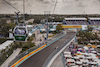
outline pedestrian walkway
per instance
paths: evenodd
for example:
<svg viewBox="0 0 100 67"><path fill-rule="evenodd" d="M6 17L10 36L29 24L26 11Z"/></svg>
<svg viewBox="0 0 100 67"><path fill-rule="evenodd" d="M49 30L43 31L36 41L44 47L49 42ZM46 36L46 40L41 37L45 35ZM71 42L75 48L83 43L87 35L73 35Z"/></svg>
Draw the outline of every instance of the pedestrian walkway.
<svg viewBox="0 0 100 67"><path fill-rule="evenodd" d="M61 53L54 61L51 65L50 67L64 67L62 60L62 58Z"/></svg>
<svg viewBox="0 0 100 67"><path fill-rule="evenodd" d="M19 54L22 49L20 48L18 48L15 50L14 51L6 60L0 67L8 67L9 63Z"/></svg>

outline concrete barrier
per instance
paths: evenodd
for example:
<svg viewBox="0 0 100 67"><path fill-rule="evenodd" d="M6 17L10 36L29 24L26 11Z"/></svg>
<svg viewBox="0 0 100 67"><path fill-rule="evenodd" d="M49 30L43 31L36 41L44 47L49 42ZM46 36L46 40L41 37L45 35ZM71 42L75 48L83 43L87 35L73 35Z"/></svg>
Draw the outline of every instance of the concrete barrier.
<svg viewBox="0 0 100 67"><path fill-rule="evenodd" d="M55 54L51 60L49 62L46 67L50 67L53 62L59 54L63 51L64 51L65 48L73 41L75 37L73 37L73 39L62 48L59 52Z"/></svg>

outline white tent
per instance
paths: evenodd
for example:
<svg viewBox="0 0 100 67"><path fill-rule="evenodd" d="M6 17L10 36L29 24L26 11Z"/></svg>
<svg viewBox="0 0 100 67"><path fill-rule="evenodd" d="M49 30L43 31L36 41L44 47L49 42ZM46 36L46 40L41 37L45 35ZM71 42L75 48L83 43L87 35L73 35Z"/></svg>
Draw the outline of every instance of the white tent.
<svg viewBox="0 0 100 67"><path fill-rule="evenodd" d="M70 52L64 51L64 54L70 55L72 53Z"/></svg>
<svg viewBox="0 0 100 67"><path fill-rule="evenodd" d="M96 51L92 51L92 53L96 53Z"/></svg>
<svg viewBox="0 0 100 67"><path fill-rule="evenodd" d="M79 61L83 62L87 62L88 63L90 61L82 59Z"/></svg>
<svg viewBox="0 0 100 67"><path fill-rule="evenodd" d="M87 53L92 56L96 54L91 53Z"/></svg>
<svg viewBox="0 0 100 67"><path fill-rule="evenodd" d="M100 59L97 58L95 58L94 61L96 62Z"/></svg>
<svg viewBox="0 0 100 67"><path fill-rule="evenodd" d="M83 55L76 55L80 58L85 58L85 56Z"/></svg>
<svg viewBox="0 0 100 67"><path fill-rule="evenodd" d="M100 65L100 60L98 58L97 61L98 65Z"/></svg>
<svg viewBox="0 0 100 67"><path fill-rule="evenodd" d="M94 54L92 53L87 53L88 56L92 56Z"/></svg>
<svg viewBox="0 0 100 67"><path fill-rule="evenodd" d="M78 48L78 50L84 50L82 48Z"/></svg>
<svg viewBox="0 0 100 67"><path fill-rule="evenodd" d="M89 43L88 43L88 45L93 45Z"/></svg>
<svg viewBox="0 0 100 67"><path fill-rule="evenodd" d="M86 59L92 59L92 57L86 57Z"/></svg>
<svg viewBox="0 0 100 67"><path fill-rule="evenodd" d="M80 67L77 65L73 66L70 67Z"/></svg>
<svg viewBox="0 0 100 67"><path fill-rule="evenodd" d="M71 59L67 59L67 62L75 62L75 60Z"/></svg>
<svg viewBox="0 0 100 67"><path fill-rule="evenodd" d="M88 47L84 46L83 48L86 50L88 50Z"/></svg>
<svg viewBox="0 0 100 67"><path fill-rule="evenodd" d="M83 55L88 55L88 53L79 53Z"/></svg>
<svg viewBox="0 0 100 67"><path fill-rule="evenodd" d="M70 55L64 55L65 58L69 57L73 57Z"/></svg>
<svg viewBox="0 0 100 67"><path fill-rule="evenodd" d="M89 55L89 53L84 53L84 55Z"/></svg>
<svg viewBox="0 0 100 67"><path fill-rule="evenodd" d="M96 53L99 55L100 55L100 53Z"/></svg>
<svg viewBox="0 0 100 67"><path fill-rule="evenodd" d="M74 59L79 59L79 57L78 56L74 56Z"/></svg>
<svg viewBox="0 0 100 67"><path fill-rule="evenodd" d="M89 64L97 64L97 62L89 62Z"/></svg>
<svg viewBox="0 0 100 67"><path fill-rule="evenodd" d="M94 48L90 48L90 50L94 50Z"/></svg>
<svg viewBox="0 0 100 67"><path fill-rule="evenodd" d="M76 52L79 54L81 54L81 52L79 51Z"/></svg>
<svg viewBox="0 0 100 67"><path fill-rule="evenodd" d="M76 64L82 64L82 62L81 61L77 61Z"/></svg>
<svg viewBox="0 0 100 67"><path fill-rule="evenodd" d="M99 59L95 56L91 58L93 58L93 60Z"/></svg>

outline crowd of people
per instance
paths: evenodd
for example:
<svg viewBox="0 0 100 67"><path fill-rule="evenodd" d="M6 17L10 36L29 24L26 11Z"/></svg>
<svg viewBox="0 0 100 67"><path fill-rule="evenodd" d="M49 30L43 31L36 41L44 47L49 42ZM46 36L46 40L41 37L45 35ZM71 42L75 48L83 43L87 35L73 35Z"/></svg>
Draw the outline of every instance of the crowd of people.
<svg viewBox="0 0 100 67"><path fill-rule="evenodd" d="M72 45L72 44L68 47L67 48L64 52L63 50L63 56L65 63L66 67L100 67L100 56L99 58L97 54L98 52L96 50L96 46L94 45L88 45L84 46L80 45L82 46L76 45Z"/></svg>
<svg viewBox="0 0 100 67"><path fill-rule="evenodd" d="M86 21L82 20L75 21L77 20L69 20L71 21L68 20L67 19L65 24L70 25L88 25L90 24Z"/></svg>
<svg viewBox="0 0 100 67"><path fill-rule="evenodd" d="M97 20L91 20L90 23L92 25L100 25L100 20L95 21Z"/></svg>
<svg viewBox="0 0 100 67"><path fill-rule="evenodd" d="M100 20L91 20L88 22L85 20L66 20L66 22L64 22L64 24L69 25L100 25Z"/></svg>

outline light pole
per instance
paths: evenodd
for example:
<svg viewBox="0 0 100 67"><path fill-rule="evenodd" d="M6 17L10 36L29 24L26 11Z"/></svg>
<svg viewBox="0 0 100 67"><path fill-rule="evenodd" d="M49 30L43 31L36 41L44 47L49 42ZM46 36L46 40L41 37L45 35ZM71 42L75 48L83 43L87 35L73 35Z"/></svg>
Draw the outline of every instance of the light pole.
<svg viewBox="0 0 100 67"><path fill-rule="evenodd" d="M31 9L30 11L30 18L31 16Z"/></svg>
<svg viewBox="0 0 100 67"><path fill-rule="evenodd" d="M16 16L17 14L16 21L18 25L18 16L20 12L15 12Z"/></svg>
<svg viewBox="0 0 100 67"><path fill-rule="evenodd" d="M49 28L48 30L49 26L48 22L48 18L50 15L50 11L44 11L44 15L46 16L46 20L47 28L47 38L46 39L48 40Z"/></svg>

